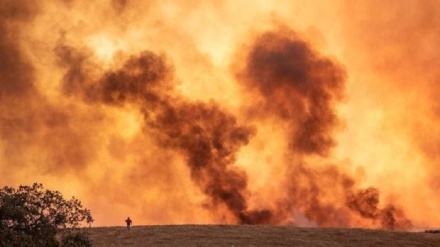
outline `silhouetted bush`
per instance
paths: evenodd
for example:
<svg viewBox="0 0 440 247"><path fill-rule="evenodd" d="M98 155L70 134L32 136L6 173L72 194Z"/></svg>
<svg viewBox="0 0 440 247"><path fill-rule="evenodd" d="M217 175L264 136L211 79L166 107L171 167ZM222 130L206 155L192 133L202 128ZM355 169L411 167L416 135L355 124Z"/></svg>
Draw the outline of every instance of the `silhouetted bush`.
<svg viewBox="0 0 440 247"><path fill-rule="evenodd" d="M87 235L72 234L70 231L78 228L82 222L90 224L94 221L88 209L83 209L80 201L75 198L66 201L59 192L44 189L43 185L35 183L31 186L20 186L16 189L11 187L5 187L0 190L0 247L13 246L58 247L60 243L55 236L60 229L68 229L67 234L63 238L63 243L65 238L67 246L92 246L90 245L72 245L76 239L80 243L86 243Z"/></svg>
<svg viewBox="0 0 440 247"><path fill-rule="evenodd" d="M64 247L92 247L92 243L88 236L87 236L85 232L74 232L76 233L71 233L63 237L61 246Z"/></svg>

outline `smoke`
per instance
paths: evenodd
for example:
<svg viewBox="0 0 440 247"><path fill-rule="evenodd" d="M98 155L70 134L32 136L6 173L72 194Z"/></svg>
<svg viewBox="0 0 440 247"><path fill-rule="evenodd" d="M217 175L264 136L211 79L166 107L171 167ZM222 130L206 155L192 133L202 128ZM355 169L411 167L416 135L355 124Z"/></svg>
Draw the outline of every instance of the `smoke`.
<svg viewBox="0 0 440 247"><path fill-rule="evenodd" d="M32 12L32 7L27 5L22 6L19 2L12 3L10 2L5 2L0 5L0 54L2 58L0 62L0 67L1 71L0 76L1 87L0 96L0 100L3 102L2 106L6 106L7 102L17 101L18 104L20 98L26 99L30 96L35 93L35 90L32 65L26 59L20 50L20 45L16 43L17 38L16 30L25 25L27 20L31 19L36 14ZM2 107L3 113L9 109ZM10 110L11 114L15 110ZM6 117L6 114L1 117Z"/></svg>
<svg viewBox="0 0 440 247"><path fill-rule="evenodd" d="M274 4L263 0L250 3L233 1L215 2L194 1L189 6L170 1L137 1L120 0L87 2L78 0L48 2L7 0L0 3L0 169L3 175L0 184L12 186L37 181L80 199L92 210L98 225L118 225L128 214L140 224L196 223L287 224L306 226L357 227L400 229L438 225L438 171L437 91L439 57L437 52L439 15L433 2L384 3L380 2L357 3L334 1L331 9L320 5L287 1Z"/></svg>
<svg viewBox="0 0 440 247"><path fill-rule="evenodd" d="M336 62L322 56L315 52L305 41L301 39L292 31L282 27L275 31L270 31L258 36L249 49L243 72L239 73L239 77L249 90L256 89L263 99L257 109L251 106L252 118L259 118L269 116L277 116L281 121L286 123L289 148L286 152L286 158L294 162L286 161L288 178L286 198L283 203L286 208L282 212L278 212L277 218L283 220L287 217L285 214L301 208L307 218L322 226L339 226L351 221L343 218L351 218L345 207L365 218L380 221L382 227L388 229L407 229L411 227L411 223L400 210L391 205L384 209L378 209L379 197L379 191L375 188L371 188L354 193L356 183L346 174L340 172L336 166L326 165L324 169L314 167L317 165L307 161L307 156L313 156L328 157L332 147L336 145L334 130L339 124L335 105L343 99L346 76L345 70ZM337 205L341 202L324 201L324 193L338 193L334 188L330 189L326 186L337 187L346 194L346 205ZM327 185L321 183L324 179L332 182ZM395 214L400 215L398 220Z"/></svg>
<svg viewBox="0 0 440 247"><path fill-rule="evenodd" d="M183 154L190 170L191 177L196 185L210 198L211 202L206 206L212 210L222 206L232 213L238 223L252 224L263 223L267 217L265 211L248 211L245 196L247 184L246 174L238 168L232 167L236 159L236 155L240 147L247 144L254 131L252 127L240 126L234 116L224 111L215 103L192 102L176 95L172 86L172 69L167 65L166 58L147 51L142 52L138 55L132 56L123 64L122 68L113 71L104 71L102 77L95 81L84 69L85 56L66 46L61 45L57 48L60 64L68 68L64 77L63 86L64 92L68 95L80 95L86 102L103 103L116 106L133 105L138 108L143 116L144 131L155 137L157 144L164 148L173 149Z"/></svg>
<svg viewBox="0 0 440 247"><path fill-rule="evenodd" d="M292 150L299 153L325 155L331 147L335 145L332 132L334 127L338 122L334 108L334 104L342 98L344 89L345 73L339 66L329 59L320 57L316 54L307 43L295 37L295 34L290 34L291 30L281 30L277 32L268 32L258 37L247 58L247 62L244 74L242 75L250 88L257 88L265 98L264 111L271 115L275 114L289 123L290 139L289 144Z"/></svg>
<svg viewBox="0 0 440 247"><path fill-rule="evenodd" d="M347 204L349 208L358 212L359 212L362 217L374 219L379 221L383 228L388 229L408 229L412 226L410 221L404 216L400 209L396 209L393 205L388 205L382 209L378 208L379 200L379 191L375 188L370 187L364 190L360 190L355 193L349 194L347 198Z"/></svg>

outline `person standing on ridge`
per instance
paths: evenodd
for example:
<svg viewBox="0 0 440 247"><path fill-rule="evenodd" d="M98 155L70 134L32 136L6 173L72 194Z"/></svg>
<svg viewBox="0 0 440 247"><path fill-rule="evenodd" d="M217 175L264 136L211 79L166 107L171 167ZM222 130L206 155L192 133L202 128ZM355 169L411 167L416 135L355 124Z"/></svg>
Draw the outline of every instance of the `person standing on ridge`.
<svg viewBox="0 0 440 247"><path fill-rule="evenodd" d="M125 221L127 225L127 228L130 232L130 228L132 224L132 219L131 221L130 217L127 217L127 219Z"/></svg>

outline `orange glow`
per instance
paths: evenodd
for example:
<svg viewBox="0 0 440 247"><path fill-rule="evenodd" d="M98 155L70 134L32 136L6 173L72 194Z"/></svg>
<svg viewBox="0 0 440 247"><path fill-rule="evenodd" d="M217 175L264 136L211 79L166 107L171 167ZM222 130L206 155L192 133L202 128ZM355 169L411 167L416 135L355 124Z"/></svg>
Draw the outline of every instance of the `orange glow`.
<svg viewBox="0 0 440 247"><path fill-rule="evenodd" d="M117 48L113 41L112 41L108 38L107 38L105 34L99 34L89 38L87 44L95 53L98 57L99 58L105 61L110 61L115 53Z"/></svg>
<svg viewBox="0 0 440 247"><path fill-rule="evenodd" d="M439 73L440 7L436 1L297 1L156 1L118 0L93 2L77 0L52 1L5 0L0 6L0 187L41 182L46 187L80 199L96 218L95 225L120 225L128 215L138 224L218 223L279 224L407 229L439 227L440 135Z"/></svg>

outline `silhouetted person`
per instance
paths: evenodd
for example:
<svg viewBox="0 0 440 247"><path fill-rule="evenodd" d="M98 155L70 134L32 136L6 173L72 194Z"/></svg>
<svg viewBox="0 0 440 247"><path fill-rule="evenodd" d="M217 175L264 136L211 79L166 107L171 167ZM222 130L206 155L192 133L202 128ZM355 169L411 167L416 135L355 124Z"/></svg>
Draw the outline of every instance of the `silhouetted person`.
<svg viewBox="0 0 440 247"><path fill-rule="evenodd" d="M127 217L127 219L125 221L127 225L127 228L130 232L130 228L132 224L132 219L131 221L130 217Z"/></svg>

